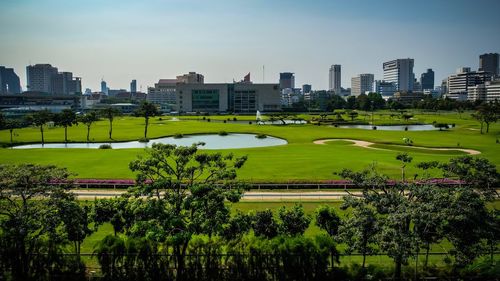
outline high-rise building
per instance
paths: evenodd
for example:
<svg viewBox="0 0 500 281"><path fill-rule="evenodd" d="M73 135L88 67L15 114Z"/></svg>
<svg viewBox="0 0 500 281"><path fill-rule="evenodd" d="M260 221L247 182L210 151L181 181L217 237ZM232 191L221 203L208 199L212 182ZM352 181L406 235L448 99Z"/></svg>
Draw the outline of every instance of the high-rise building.
<svg viewBox="0 0 500 281"><path fill-rule="evenodd" d="M51 93L58 94L72 94L81 93L81 78L77 77L73 77L73 73L69 72L60 72L52 76L52 84Z"/></svg>
<svg viewBox="0 0 500 281"><path fill-rule="evenodd" d="M383 63L384 77L383 81L395 83L397 91L410 92L413 90L414 79L415 79L413 71L414 63L413 59L408 58L406 59L398 59L386 62Z"/></svg>
<svg viewBox="0 0 500 281"><path fill-rule="evenodd" d="M12 68L7 68L3 66L0 66L0 93L5 93L14 94L21 93L20 79L19 78Z"/></svg>
<svg viewBox="0 0 500 281"><path fill-rule="evenodd" d="M106 81L102 80L101 83L101 93L106 94L107 96L108 92L108 89Z"/></svg>
<svg viewBox="0 0 500 281"><path fill-rule="evenodd" d="M130 92L132 93L136 93L137 91L137 83L135 79L131 81L130 86Z"/></svg>
<svg viewBox="0 0 500 281"><path fill-rule="evenodd" d="M434 71L431 69L427 69L427 71L426 72L421 74L421 78L420 81L422 90L433 90L434 88Z"/></svg>
<svg viewBox="0 0 500 281"><path fill-rule="evenodd" d="M387 98L392 97L397 90L395 84L391 82L388 82L380 80L375 80L377 81L374 81L373 91L379 94L383 97Z"/></svg>
<svg viewBox="0 0 500 281"><path fill-rule="evenodd" d="M351 81L351 95L356 96L358 96L367 92L372 92L373 90L374 75L372 74L360 74L357 76L352 78Z"/></svg>
<svg viewBox="0 0 500 281"><path fill-rule="evenodd" d="M295 80L294 73L288 72L282 72L284 73L280 73L280 78L279 82L281 91L283 89L287 89L287 88L291 89L295 88Z"/></svg>
<svg viewBox="0 0 500 281"><path fill-rule="evenodd" d="M312 90L312 85L308 84L304 84L302 87L302 94L304 95L311 92Z"/></svg>
<svg viewBox="0 0 500 281"><path fill-rule="evenodd" d="M58 73L58 69L55 67L53 67L49 64L37 64L28 66L27 67L27 85L28 91L35 91L39 92L52 93L52 77Z"/></svg>
<svg viewBox="0 0 500 281"><path fill-rule="evenodd" d="M494 76L498 76L500 75L499 64L499 54L497 53L488 53L480 55L479 66L479 71L482 71L487 72L493 75Z"/></svg>
<svg viewBox="0 0 500 281"><path fill-rule="evenodd" d="M335 92L335 94L340 95L341 93L341 65L339 65L335 64L330 67L329 72L329 90Z"/></svg>
<svg viewBox="0 0 500 281"><path fill-rule="evenodd" d="M55 94L72 94L81 93L82 90L81 85L81 78L77 77L73 77L73 73L69 72L58 72L58 68L53 67L49 64L37 64L28 66L27 67L27 73L28 91L34 91Z"/></svg>
<svg viewBox="0 0 500 281"><path fill-rule="evenodd" d="M204 77L202 74L198 74L195 72L190 72L187 74L181 75L176 77L179 82L181 83L194 84L203 84L204 82Z"/></svg>

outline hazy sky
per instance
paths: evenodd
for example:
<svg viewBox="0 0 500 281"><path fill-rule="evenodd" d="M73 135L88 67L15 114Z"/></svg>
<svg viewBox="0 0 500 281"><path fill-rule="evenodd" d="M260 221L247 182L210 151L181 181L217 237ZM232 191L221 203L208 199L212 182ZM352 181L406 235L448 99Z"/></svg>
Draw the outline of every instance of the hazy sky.
<svg viewBox="0 0 500 281"><path fill-rule="evenodd" d="M278 82L279 72L296 72L296 87L310 82L315 90L328 88L328 69L331 64L342 64L342 87L350 87L350 77L360 73L374 73L376 79L382 79L382 63L387 60L410 57L415 59L415 72L417 77L429 67L436 71L436 84L460 66L478 67L478 55L485 52L500 52L500 0L423 0L415 1L393 0L189 0L85 0L0 0L0 65L15 68L24 90L26 85L26 68L28 64L49 63L63 71L70 71L82 78L83 89L89 87L96 91L103 76L110 88L128 88L131 80L136 78L144 91L160 78L173 78L177 75L191 71L204 74L206 82L228 82L241 79L250 71L254 82L263 82L262 68L265 64L265 82Z"/></svg>

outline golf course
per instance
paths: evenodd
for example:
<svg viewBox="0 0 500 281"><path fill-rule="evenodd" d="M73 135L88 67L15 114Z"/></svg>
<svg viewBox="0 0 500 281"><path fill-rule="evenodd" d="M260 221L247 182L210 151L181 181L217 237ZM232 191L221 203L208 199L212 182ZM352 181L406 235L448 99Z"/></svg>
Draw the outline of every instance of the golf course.
<svg viewBox="0 0 500 281"><path fill-rule="evenodd" d="M163 116L152 117L149 121L148 137L153 143L155 138L174 136L184 136L200 134L240 133L261 134L286 140L287 144L274 146L236 149L210 150L215 151L232 152L237 156L248 155L248 160L238 174L240 179L256 182L309 182L329 180L338 178L333 173L345 168L359 170L371 164L376 164L377 170L394 178L400 177L400 164L395 158L398 153L407 152L414 158L407 168L407 174L411 177L416 173L422 173L414 166L421 161L439 161L444 162L453 157L469 154L486 158L498 166L500 165L499 147L500 127L499 123L491 124L488 133L480 134L480 124L471 117L471 113L439 112L425 113L414 111L411 120L405 120L394 117L387 111L360 114L353 122L365 123L372 122L373 126L388 125L429 124L438 123L451 125L449 129L420 131L396 131L341 128L329 125L316 125L313 121L319 119L319 115L300 115L295 117L312 122L308 124L268 125L260 125L255 123L255 116L235 116L231 115L209 116L181 116L177 117ZM135 176L128 168L128 163L144 152L144 149L99 149L71 148L51 149L47 148L29 149L17 149L10 147L10 130L1 130L0 135L0 143L5 147L0 149L0 163L25 163L52 164L66 168L78 178L113 179L131 179ZM113 142L136 141L144 136L144 118L124 116L114 118L112 140L109 139L109 121L103 118L90 126L90 142ZM13 145L33 144L42 142L39 126L13 130ZM87 128L83 123L67 128L68 142L86 142ZM64 143L64 128L44 126L45 143Z"/></svg>

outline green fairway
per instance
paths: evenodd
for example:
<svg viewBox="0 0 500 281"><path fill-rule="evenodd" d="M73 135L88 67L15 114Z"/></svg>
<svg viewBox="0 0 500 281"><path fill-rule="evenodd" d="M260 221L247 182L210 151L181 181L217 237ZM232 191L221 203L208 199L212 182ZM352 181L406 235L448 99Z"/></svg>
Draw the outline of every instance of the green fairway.
<svg viewBox="0 0 500 281"><path fill-rule="evenodd" d="M240 172L240 178L253 181L302 181L325 180L335 178L332 173L343 168L360 169L375 162L380 171L395 178L400 175L399 164L395 159L397 153L403 151L410 153L414 159L407 169L409 177L420 172L413 167L418 162L431 160L446 161L452 157L466 154L457 150L443 151L418 149L404 145L403 138L411 138L414 146L425 147L462 149L473 149L481 152L480 156L487 158L498 166L500 162L499 146L496 142L500 135L500 125L496 124L492 125L488 134L481 135L478 130L480 124L465 113L461 114L461 118L456 114L416 114L411 122L420 123L431 123L435 121L441 123L456 124L455 128L445 131L391 131L335 128L330 126L298 125L281 126L248 124L247 122L220 121L228 118L232 120L233 116L210 116L213 122L208 122L200 117L183 117L191 120L171 121L169 117L156 117L151 120L148 136L154 138L178 134L215 133L222 131L233 133L260 133L287 139L288 145L258 148L220 150L224 152L232 152L236 155L248 155L248 161ZM84 149L32 149L20 150L5 148L0 150L0 163L28 163L54 164L67 168L81 178L131 178L135 176L128 170L128 163L138 155L143 153L143 149L116 149L106 150ZM143 135L144 123L143 118L119 117L114 122L113 135L114 141L138 140ZM38 128L26 128L15 131L14 141L18 144L23 143L36 143L40 141L40 133ZM374 147L384 149L380 150L357 147L346 141L329 142L325 145L312 144L314 140L329 138L365 140L375 143ZM101 120L92 126L90 134L92 141L100 142L108 141L108 120ZM86 138L86 126L79 125L68 129L68 140L83 142ZM45 142L62 142L64 135L63 128L45 128ZM389 118L387 111L374 116L375 123L387 123L398 121ZM7 144L10 138L8 130L2 130L0 134L0 142ZM238 120L252 120L250 116L237 116ZM358 121L363 121L366 117L362 115ZM303 115L304 120L313 116Z"/></svg>

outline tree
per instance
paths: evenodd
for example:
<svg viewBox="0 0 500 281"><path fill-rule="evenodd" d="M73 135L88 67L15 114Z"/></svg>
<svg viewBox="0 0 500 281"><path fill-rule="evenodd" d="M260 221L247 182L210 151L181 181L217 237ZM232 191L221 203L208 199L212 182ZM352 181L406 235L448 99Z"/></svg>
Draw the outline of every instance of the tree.
<svg viewBox="0 0 500 281"><path fill-rule="evenodd" d="M308 215L305 214L302 205L297 205L297 204L290 208L283 206L279 209L279 217L281 222L280 224L281 232L286 235L295 236L302 235L309 226L311 219Z"/></svg>
<svg viewBox="0 0 500 281"><path fill-rule="evenodd" d="M359 252L363 256L362 267L364 270L366 261L366 256L376 253L377 249L375 246L377 242L377 235L379 231L379 227L377 223L376 210L368 204L366 200L362 199L357 199L352 196L346 196L342 204L341 209L345 210L352 207L352 213L344 220L339 229L341 240L347 244L346 253Z"/></svg>
<svg viewBox="0 0 500 281"><path fill-rule="evenodd" d="M0 240L3 246L2 250L4 254L9 253L3 257L8 261L13 280L28 280L34 277L40 278L53 270L60 270L64 263L60 258L62 247L65 243L66 232L60 230L67 226L62 219L64 210L57 207L75 202L75 197L67 191L70 185L68 179L70 175L65 169L61 169L54 166L44 166L29 164L19 165L0 165Z"/></svg>
<svg viewBox="0 0 500 281"><path fill-rule="evenodd" d="M145 123L144 135L144 139L147 139L147 133L149 122L149 118L155 116L159 114L157 107L153 104L148 102L143 102L140 106L136 112L136 115L144 117Z"/></svg>
<svg viewBox="0 0 500 281"><path fill-rule="evenodd" d="M329 236L333 237L337 235L341 222L340 218L336 213L334 208L327 205L321 205L316 211L316 225L327 232Z"/></svg>
<svg viewBox="0 0 500 281"><path fill-rule="evenodd" d="M41 135L41 140L42 146L44 143L44 130L43 126L48 122L52 120L53 116L53 115L50 111L46 110L42 110L40 111L36 111L36 112L32 114L27 116L27 121L31 123L35 126L39 127Z"/></svg>
<svg viewBox="0 0 500 281"><path fill-rule="evenodd" d="M99 120L97 115L96 112L92 111L91 111L82 116L81 115L80 122L81 122L85 124L87 128L87 135L86 139L88 143L90 140L90 133L91 125L95 122Z"/></svg>
<svg viewBox="0 0 500 281"><path fill-rule="evenodd" d="M474 118L480 122L481 126L481 135L483 131L483 124L486 124L486 133L490 132L489 131L489 127L491 123L496 123L498 120L500 116L500 104L496 101L492 103L484 103L479 106L476 111L477 112L473 114L473 118Z"/></svg>
<svg viewBox="0 0 500 281"><path fill-rule="evenodd" d="M352 109L350 110L356 109L356 97L354 96L349 96L346 101L346 108L348 109Z"/></svg>
<svg viewBox="0 0 500 281"><path fill-rule="evenodd" d="M168 240L172 248L178 275L178 279L182 279L185 273L185 258L189 240L193 234L222 234L224 230L223 226L229 222L229 208L225 202L237 202L240 198L245 185L236 180L237 172L245 163L247 156L235 157L231 154L212 153L200 152L197 144L187 147L173 145L154 143L151 148L146 150L146 154L131 162L128 167L137 174L137 186L129 191L128 199L131 216L126 215L124 221L128 232L135 237L145 237L154 241L163 241ZM149 200L141 200L144 195Z"/></svg>
<svg viewBox="0 0 500 281"><path fill-rule="evenodd" d="M269 239L274 237L278 235L278 223L274 217L272 210L267 209L263 211L257 211L254 217L253 228L255 235L258 236L265 237Z"/></svg>
<svg viewBox="0 0 500 281"><path fill-rule="evenodd" d="M5 122L4 128L8 129L10 134L10 143L12 146L13 142L13 136L14 130L22 127L22 123L20 121L13 119L7 119Z"/></svg>
<svg viewBox="0 0 500 281"><path fill-rule="evenodd" d="M379 93L370 92L367 96L371 106L373 106L372 110L383 109L385 106L385 101Z"/></svg>
<svg viewBox="0 0 500 281"><path fill-rule="evenodd" d="M109 139L112 139L113 124L114 118L115 117L120 115L121 113L122 112L118 109L113 107L106 107L100 111L101 115L109 121Z"/></svg>
<svg viewBox="0 0 500 281"><path fill-rule="evenodd" d="M493 199L497 194L496 189L500 181L500 175L497 170L495 165L485 158L480 158L469 156L461 156L450 159L448 163L438 165L441 169L444 177L455 178L459 179L461 185L464 185L479 191L489 199Z"/></svg>
<svg viewBox="0 0 500 281"><path fill-rule="evenodd" d="M64 135L65 143L67 143L67 128L72 126L78 124L77 119L76 113L73 110L69 109L64 109L59 113L54 116L55 123L56 125L64 127Z"/></svg>
<svg viewBox="0 0 500 281"><path fill-rule="evenodd" d="M0 130L3 129L4 129L6 122L6 120L3 114L3 113L0 112Z"/></svg>
<svg viewBox="0 0 500 281"><path fill-rule="evenodd" d="M371 105L370 100L369 100L367 95L363 93L356 97L356 107L357 109L366 111L370 110Z"/></svg>
<svg viewBox="0 0 500 281"><path fill-rule="evenodd" d="M445 123L434 123L433 125L434 127L439 129L439 131L443 131L443 129L449 129L449 125Z"/></svg>
<svg viewBox="0 0 500 281"><path fill-rule="evenodd" d="M414 158L407 154L409 153L403 152L405 153L398 153L396 157L396 160L399 160L401 163L401 169L402 181L405 181L405 168L408 163L412 163L411 162L413 159Z"/></svg>
<svg viewBox="0 0 500 281"><path fill-rule="evenodd" d="M333 95L328 102L326 110L331 111L337 109L342 109L346 107L347 103L341 96L337 95Z"/></svg>
<svg viewBox="0 0 500 281"><path fill-rule="evenodd" d="M351 119L351 121L355 121L353 120L358 116L358 112L356 111L349 111L348 114Z"/></svg>
<svg viewBox="0 0 500 281"><path fill-rule="evenodd" d="M405 121L406 122L407 122L412 118L413 118L414 115L410 113L403 113L402 116Z"/></svg>
<svg viewBox="0 0 500 281"><path fill-rule="evenodd" d="M471 189L467 188L463 188L458 190L445 211L446 220L443 227L445 236L453 246L453 250L449 252L455 257L455 267L462 268L472 263L485 250L482 242L484 238L488 237L486 232L488 228L488 220L490 217L485 202L478 193Z"/></svg>

